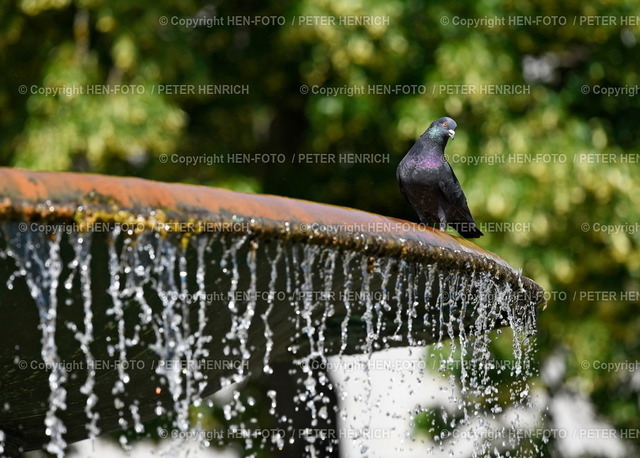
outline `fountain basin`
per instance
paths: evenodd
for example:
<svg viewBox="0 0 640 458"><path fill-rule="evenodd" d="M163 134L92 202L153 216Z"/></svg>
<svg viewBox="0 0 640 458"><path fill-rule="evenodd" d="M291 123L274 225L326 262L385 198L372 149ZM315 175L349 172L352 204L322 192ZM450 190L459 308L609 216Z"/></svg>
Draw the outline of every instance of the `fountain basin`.
<svg viewBox="0 0 640 458"><path fill-rule="evenodd" d="M10 454L50 445L49 452L60 454L60 444L131 426L172 410L182 412L182 423L189 404L249 374L270 370L270 363L375 351L396 346L422 346L460 335L476 335L507 324L520 334L535 329L536 308L543 303L543 290L496 255L466 240L408 222L351 209L274 196L245 194L214 188L99 175L0 169L1 284L0 322L0 428L5 434L5 451Z"/></svg>

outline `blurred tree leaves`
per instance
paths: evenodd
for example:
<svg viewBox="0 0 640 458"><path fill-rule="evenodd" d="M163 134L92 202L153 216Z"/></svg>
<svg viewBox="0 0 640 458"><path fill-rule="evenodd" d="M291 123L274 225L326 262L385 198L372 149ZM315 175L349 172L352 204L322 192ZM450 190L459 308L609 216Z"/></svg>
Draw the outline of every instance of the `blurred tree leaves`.
<svg viewBox="0 0 640 458"><path fill-rule="evenodd" d="M415 215L399 194L395 181L395 165L432 120L446 114L458 120L458 134L447 150L477 220L486 223L523 223L527 230L491 231L477 243L499 254L550 291L550 305L539 317L540 358L542 362L558 348L566 349L566 389L589 396L600 414L619 428L635 428L640 422L639 385L635 374L581 368L580 361L635 362L640 350L639 278L640 146L636 131L640 94L612 96L594 93L596 88L638 85L638 25L621 25L620 17L639 17L640 7L625 0L592 3L536 1L523 6L507 0L452 5L417 1L269 2L257 6L246 2L140 1L129 2L24 0L0 4L0 53L5 69L0 76L0 162L6 165L52 170L75 170L143 176L168 181L182 181L278 194L353 207L415 221ZM289 159L296 153L345 153L385 153L389 162L372 164L227 163L197 167L157 161L160 154L203 155L282 153ZM219 25L190 28L171 24L172 19L247 16L284 16L287 25ZM248 84L248 95L160 94L157 87L164 85ZM301 16L380 16L388 18L384 25L291 25ZM451 85L517 85L528 89L523 95L459 94ZM86 94L88 85L135 85L143 94ZM517 25L509 17L565 16L566 25ZM469 27L453 24L454 18L505 18L506 25ZM379 85L424 86L424 93L370 93L369 88ZM328 96L312 88L365 87L364 94ZM40 95L37 88L84 87L83 94ZM583 16L617 16L616 25L580 24ZM615 292L607 296L587 294L600 291Z"/></svg>

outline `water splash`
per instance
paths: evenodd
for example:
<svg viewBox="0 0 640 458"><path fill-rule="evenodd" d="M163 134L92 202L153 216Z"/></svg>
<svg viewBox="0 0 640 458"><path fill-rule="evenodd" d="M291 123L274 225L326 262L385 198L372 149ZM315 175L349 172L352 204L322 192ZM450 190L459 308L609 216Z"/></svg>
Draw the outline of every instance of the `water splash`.
<svg viewBox="0 0 640 458"><path fill-rule="evenodd" d="M448 338L448 352L441 346L435 346L436 350L442 350L440 354L432 353L431 358L440 358L440 373L449 379L449 407L444 407L434 425L435 438L443 451L446 446L453 453L459 441L454 436L473 442L473 456L484 456L492 454L511 456L509 450L516 451L518 456L536 456L530 454L536 445L521 433L525 426L516 419L506 429L501 424L500 414L509 409L524 410L531 408L529 384L535 373L532 363L532 354L535 343L535 323L532 309L513 307L520 292L511 288L484 272L473 272L465 277L455 273L440 274L438 302L440 329L445 331ZM490 333L497 321L509 325L513 333L513 360L497 360L491 347L497 338ZM442 436L438 432L443 428L435 426L437 422L442 423L449 435ZM510 394L506 402L501 394L502 389L507 389ZM469 316L475 317L470 326L463 325ZM505 379L502 385L497 384L496 377ZM500 329L495 333L500 336Z"/></svg>
<svg viewBox="0 0 640 458"><path fill-rule="evenodd" d="M66 409L66 390L63 386L67 380L67 374L60 362L56 340L56 321L58 310L58 292L59 280L62 269L62 262L60 256L60 242L62 234L58 232L50 234L18 230L10 224L4 224L4 232L9 235L7 241L6 255L14 259L18 268L13 277L21 276L25 278L30 293L38 309L40 321L39 328L42 334L41 341L41 356L45 366L51 370L48 378L51 391L48 400L48 408L45 420L45 434L51 439L46 446L47 451L59 457L63 456L67 444L63 437L67 429L57 413Z"/></svg>
<svg viewBox="0 0 640 458"><path fill-rule="evenodd" d="M232 356L238 356L244 360L248 360L250 356L247 339L248 338L247 331L249 325L242 320L246 317L254 318L251 312L253 305L248 303L244 314L240 313L239 305L242 301L243 295L238 293L240 277L240 271L238 259L238 251L246 244L248 237L241 237L236 240L229 240L231 247L226 249L226 239L222 238L224 248L222 258L220 264L223 274L229 274L228 264L231 259L230 282L228 290L228 300L227 307L231 314L231 325L223 341L229 343L225 348L225 354ZM240 372L232 377L227 383L239 382L243 378L245 366L244 364L240 366ZM238 343L239 348L233 348L234 341ZM248 265L255 265L248 258ZM247 296L251 299L251 290Z"/></svg>
<svg viewBox="0 0 640 458"><path fill-rule="evenodd" d="M344 254L343 266L344 288L343 302L345 310L344 318L341 323L341 339L340 354L343 354L347 348L348 342L348 337L349 321L351 318L351 292L353 289L353 277L350 268L351 263L356 254L355 252L348 252Z"/></svg>
<svg viewBox="0 0 640 458"><path fill-rule="evenodd" d="M104 235L106 248L100 266L92 234L74 233L67 236L72 255L63 289L58 287L64 263L60 246L65 234L45 235L5 228L9 240L4 255L15 260L18 269L7 281L8 288L24 277L39 312L42 335L42 360L52 369L48 379L51 390L46 421L50 452L63 456L65 427L58 414L65 409L67 372L55 369L60 359L56 342L58 299L78 291L83 311L81 320L64 322L73 334L88 367L80 391L85 397L86 429L91 437L100 433L99 400L97 393L95 342L101 330L95 327L100 318L94 304L95 273L108 270L108 286L109 356L123 363L152 352L157 362L147 381L155 392L137 400L131 393L133 380L142 378L130 365L118 364L111 392L119 426L143 433L147 405L155 406L155 414L175 414L174 426L179 432L202 431L191 421L190 406L199 406L207 387L235 386L257 372L272 373L274 361L295 361L302 371L294 397L299 408L309 410L313 426L328 419L334 407L323 389L331 384L324 371L312 371L312 365L327 366L327 355L365 354L369 361L373 352L399 345L421 347L433 341L433 357L441 357L442 375L450 381L449 400L454 409L441 415L448 428L473 428L479 437L486 434L506 407L493 378L497 366L490 349L494 338L489 332L497 322L510 325L513 335L513 364L507 369L512 379L510 405L527 406L530 387L528 380L535 372L531 361L535 321L530 303L517 300L520 290L486 272L467 268L465 273L434 263L423 265L404 258L382 257L333 247L278 241L266 242L250 235L200 234L186 238L149 231L135 234L116 228ZM256 402L236 393L224 410L226 420L242 431L256 426L243 418ZM480 439L474 446L480 455L494 449L496 445ZM317 453L315 437L303 437L308 454ZM357 395L366 402L372 385L370 377ZM274 389L268 396L271 414L279 415ZM250 435L245 438L245 447L254 448L259 439ZM276 420L294 432L291 418L280 417ZM455 442L441 437L439 446L453 448ZM284 437L274 436L273 443L279 448L285 447ZM516 442L502 448L518 447Z"/></svg>
<svg viewBox="0 0 640 458"><path fill-rule="evenodd" d="M325 341L326 337L325 335L328 320L335 314L335 308L331 299L332 295L329 293L333 291L333 279L337 260L338 252L335 250L327 250L324 252L325 256L324 266L322 266L324 279L321 297L322 303L322 315L320 325L318 332L318 338L317 347L318 353L325 362L326 360Z"/></svg>
<svg viewBox="0 0 640 458"><path fill-rule="evenodd" d="M268 318L273 310L275 298L275 288L278 277L278 265L283 253L283 248L281 243L276 243L276 255L270 260L271 270L268 288L269 292L267 299L267 309L261 316L263 321L265 330L264 333L266 341L265 352L263 359L263 371L267 374L272 374L273 370L269 364L269 360L273 347L273 332L269 324ZM272 397L272 401L274 402L275 397Z"/></svg>
<svg viewBox="0 0 640 458"><path fill-rule="evenodd" d="M108 252L109 256L108 265L108 269L111 281L108 292L112 299L112 307L107 310L107 315L113 315L116 321L117 331L117 341L115 346L111 345L107 348L111 357L117 354L117 360L121 362L128 361L126 348L127 348L125 332L124 305L121 299L125 294L120 292L121 286L121 270L125 270L130 273L131 266L126 262L122 262L116 248L116 244L121 232L120 227L116 227L109 237L108 242ZM129 382L129 377L124 364L117 364L118 378L111 391L115 408L119 414L119 424L122 429L127 428L128 423L124 417L124 410L125 404L121 397L125 392L126 386ZM131 244L132 240L129 238L124 240L123 256L131 249Z"/></svg>
<svg viewBox="0 0 640 458"><path fill-rule="evenodd" d="M92 295L91 284L91 233L82 234L72 233L69 238L75 253L75 258L72 263L73 269L72 273L80 272L81 290L84 318L83 322L84 328L81 332L77 325L71 322L67 323L68 327L74 332L74 336L79 343L87 365L87 375L85 383L79 389L87 398L84 411L89 422L86 426L90 439L93 439L99 435L100 431L97 424L101 414L94 410L98 400L97 396L94 392L96 361L90 347L94 339L93 326ZM71 285L66 289L71 289Z"/></svg>

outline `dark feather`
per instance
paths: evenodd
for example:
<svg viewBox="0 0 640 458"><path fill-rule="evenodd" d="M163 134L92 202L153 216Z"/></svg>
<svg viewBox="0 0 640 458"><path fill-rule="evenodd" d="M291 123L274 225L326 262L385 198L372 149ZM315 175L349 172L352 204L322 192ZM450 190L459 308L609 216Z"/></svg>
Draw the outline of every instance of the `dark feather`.
<svg viewBox="0 0 640 458"><path fill-rule="evenodd" d="M398 166L396 174L401 192L417 213L423 223L444 229L448 225L453 228L464 237L471 238L481 237L483 233L478 229L469 209L466 198L459 182L449 163L444 158L444 150L448 140L452 138L457 124L450 118L442 118L433 122L413 146Z"/></svg>

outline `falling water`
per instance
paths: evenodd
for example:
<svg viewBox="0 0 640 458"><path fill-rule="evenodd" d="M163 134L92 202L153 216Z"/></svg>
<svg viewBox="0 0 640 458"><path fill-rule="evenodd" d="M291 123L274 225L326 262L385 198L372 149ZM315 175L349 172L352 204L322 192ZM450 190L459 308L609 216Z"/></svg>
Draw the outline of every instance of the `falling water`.
<svg viewBox="0 0 640 458"><path fill-rule="evenodd" d="M83 310L84 316L83 325L84 329L80 331L75 323L69 322L68 326L74 333L75 338L79 343L87 364L87 375L85 383L81 386L80 391L87 396L85 408L85 413L89 422L86 426L90 439L96 438L100 431L97 425L100 415L94 409L98 398L93 391L95 383L95 360L90 347L93 340L93 320L91 282L91 254L90 250L91 238L91 233L77 234L70 234L70 241L74 249L75 257L71 265L75 268L64 286L68 290L72 289L73 285L71 281L76 272L80 273Z"/></svg>
<svg viewBox="0 0 640 458"><path fill-rule="evenodd" d="M280 415L276 420L285 433L266 438L251 434L257 423L245 416L257 401L239 394L239 385L251 374L271 374L275 362L292 361L301 369L297 392L291 394L299 408L310 412L313 426L328 420L333 406L325 391L331 385L325 373L312 370L315 365L325 366L329 355L365 354L399 345L422 347L434 341L432 358L441 358L442 376L450 380L449 401L456 407L452 413L442 412L441 417L448 429L471 428L482 438L507 408L526 408L529 404L529 379L536 374L531 362L535 328L534 302L520 299L521 291L504 280L470 266L463 272L433 263L423 265L403 258L381 257L340 248L221 233L190 235L145 231L137 234L117 227L104 234L20 232L13 223L4 224L6 244L1 256L16 263L15 271L6 284L9 289L23 278L39 312L42 347L40 357L47 367L50 392L44 423L48 452L64 456L66 426L60 415L67 409L69 374L63 368L58 348L60 325L70 331L84 360L83 370L73 373L82 383L73 399L81 395L90 438L104 432L102 408L117 413L116 427L145 433L144 421L156 415L171 414L179 445L189 431L203 431L192 417L191 406L201 406L203 396L226 386L237 390L224 409L225 420L237 431L243 431L246 449L269 443L281 449L287 440L304 440L307 454L312 455L319 440L313 436L298 437L293 420ZM491 348L495 323L511 326L513 337L513 363L509 369L510 395L506 402L492 378L496 366ZM98 390L100 359L118 362L107 370L113 383L108 390ZM475 448L478 456L492 452L496 444L476 439ZM453 448L455 442L440 435L434 424L433 431L439 448ZM277 416L276 390L268 391L269 412ZM497 449L516 450L520 444L513 441ZM74 303L80 304L81 313L69 318ZM358 396L368 397L366 385ZM458 363L459 371L446 370ZM60 289L60 278L68 279Z"/></svg>
<svg viewBox="0 0 640 458"><path fill-rule="evenodd" d="M67 394L64 384L67 380L67 374L60 362L56 337L56 329L58 309L58 292L59 280L62 270L62 261L60 257L60 247L61 233L46 234L27 232L13 231L7 241L6 256L13 258L18 269L12 277L20 276L24 277L31 295L37 306L40 320L39 327L41 334L41 356L45 366L51 370L48 378L50 390L47 414L44 422L45 434L51 439L46 446L47 452L63 457L67 444L63 437L66 431L66 427L59 417L59 412L65 410Z"/></svg>
<svg viewBox="0 0 640 458"><path fill-rule="evenodd" d="M269 325L268 319L274 307L275 294L273 294L278 276L278 272L277 268L283 252L282 244L278 244L276 250L276 254L274 258L269 261L271 268L268 290L270 293L267 298L267 308L264 314L261 315L264 325L265 330L264 333L266 341L265 352L263 360L263 369L264 373L269 374L273 373L273 370L269 364L269 360L273 347L273 333Z"/></svg>

